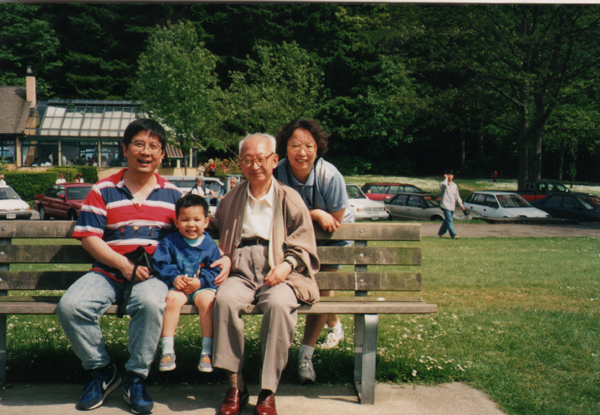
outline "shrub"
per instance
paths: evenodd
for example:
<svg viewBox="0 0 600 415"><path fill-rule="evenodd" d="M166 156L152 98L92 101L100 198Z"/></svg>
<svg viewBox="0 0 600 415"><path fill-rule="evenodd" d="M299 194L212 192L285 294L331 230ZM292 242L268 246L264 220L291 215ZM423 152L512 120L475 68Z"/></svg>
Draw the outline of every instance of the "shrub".
<svg viewBox="0 0 600 415"><path fill-rule="evenodd" d="M45 172L32 172L10 171L5 172L5 180L9 186L13 188L22 199L28 202L32 202L36 194L44 193L49 187L55 183L60 173L54 170L50 170Z"/></svg>

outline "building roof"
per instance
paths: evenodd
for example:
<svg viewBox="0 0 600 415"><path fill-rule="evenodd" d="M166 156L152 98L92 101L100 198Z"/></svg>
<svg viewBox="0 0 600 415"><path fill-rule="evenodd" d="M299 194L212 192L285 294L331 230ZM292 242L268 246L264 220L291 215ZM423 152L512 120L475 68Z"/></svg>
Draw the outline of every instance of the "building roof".
<svg viewBox="0 0 600 415"><path fill-rule="evenodd" d="M26 100L26 87L0 87L0 134L21 134L25 130L30 113L30 107L31 103Z"/></svg>
<svg viewBox="0 0 600 415"><path fill-rule="evenodd" d="M82 137L122 137L125 129L136 117L136 108L139 103L132 101L110 100L64 100L52 99L45 104L43 118L39 130L39 136Z"/></svg>

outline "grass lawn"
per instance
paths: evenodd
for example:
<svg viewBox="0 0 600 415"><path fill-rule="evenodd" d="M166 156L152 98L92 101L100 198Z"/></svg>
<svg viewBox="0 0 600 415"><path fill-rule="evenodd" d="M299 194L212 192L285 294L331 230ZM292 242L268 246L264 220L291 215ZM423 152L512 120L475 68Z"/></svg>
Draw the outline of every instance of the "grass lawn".
<svg viewBox="0 0 600 415"><path fill-rule="evenodd" d="M424 316L382 316L379 332L377 378L381 382L430 384L456 380L465 382L485 392L509 414L600 414L600 278L600 244L597 238L464 238L457 242L425 237L418 245L423 249L423 295L427 302L438 304L438 314ZM9 316L8 321L8 376L11 381L81 381L83 374L55 317L29 316ZM177 334L175 347L178 354L178 369L167 375L153 371L152 380L156 382L207 382L224 381L224 377L201 374L196 371L201 345L201 334L196 317L183 316ZM338 350L316 351L314 360L319 383L349 383L352 378L352 316L343 316L347 337ZM121 365L127 358L127 319L103 318L109 354ZM259 316L246 317L247 349L246 377L253 383L258 379L260 346L258 339ZM304 317L301 317L289 364L283 376L284 383L295 379L295 359L300 343ZM385 245L413 245L409 243L392 242Z"/></svg>

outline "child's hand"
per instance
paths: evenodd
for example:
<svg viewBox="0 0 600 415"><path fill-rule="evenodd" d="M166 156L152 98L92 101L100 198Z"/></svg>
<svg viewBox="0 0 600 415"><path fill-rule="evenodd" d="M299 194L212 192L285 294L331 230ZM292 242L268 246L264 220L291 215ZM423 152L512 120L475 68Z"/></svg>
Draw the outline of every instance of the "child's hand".
<svg viewBox="0 0 600 415"><path fill-rule="evenodd" d="M188 282L186 287L183 290L184 293L188 295L196 291L201 288L201 281L197 278L188 278Z"/></svg>
<svg viewBox="0 0 600 415"><path fill-rule="evenodd" d="M176 277L173 283L173 286L177 289L181 291L183 291L188 284L188 280L187 276L186 276L181 275Z"/></svg>

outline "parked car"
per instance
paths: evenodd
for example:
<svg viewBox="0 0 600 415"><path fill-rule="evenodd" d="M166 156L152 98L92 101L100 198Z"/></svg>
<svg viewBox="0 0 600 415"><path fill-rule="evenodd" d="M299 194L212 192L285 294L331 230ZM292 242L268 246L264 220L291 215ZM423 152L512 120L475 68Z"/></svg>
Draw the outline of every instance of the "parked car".
<svg viewBox="0 0 600 415"><path fill-rule="evenodd" d="M72 220L76 220L78 216L85 199L92 188L92 184L88 183L65 183L52 185L44 194L39 194L34 196L34 208L39 211L40 220L48 220L53 217L59 219Z"/></svg>
<svg viewBox="0 0 600 415"><path fill-rule="evenodd" d="M385 201L385 205L391 216L390 219L399 220L421 220L441 221L445 218L436 194L430 193L403 193L395 196L391 199ZM476 212L469 211L464 214L459 208L454 214L454 218L458 220L467 220L481 218L481 215Z"/></svg>
<svg viewBox="0 0 600 415"><path fill-rule="evenodd" d="M395 183L366 183L361 189L369 199L374 200L382 201L391 199L394 196L399 193L426 193L421 189L411 184Z"/></svg>
<svg viewBox="0 0 600 415"><path fill-rule="evenodd" d="M163 176L163 178L167 180L176 186L185 194L189 193L196 183L196 176ZM224 184L220 179L213 177L204 177L204 187L211 190L217 194L219 194L224 185Z"/></svg>
<svg viewBox="0 0 600 415"><path fill-rule="evenodd" d="M530 205L525 199L518 194L513 192L497 191L477 191L468 196L464 203L466 208L479 213L484 217L493 218L539 218L550 217L547 213Z"/></svg>
<svg viewBox="0 0 600 415"><path fill-rule="evenodd" d="M32 214L30 206L20 198L16 191L9 186L4 185L0 187L0 219L10 220L19 219L27 220L30 219Z"/></svg>
<svg viewBox="0 0 600 415"><path fill-rule="evenodd" d="M554 181L542 181L531 181L526 183L526 191L518 192L519 196L520 195L529 202L533 202L541 199L552 193L567 193L571 191L565 186L561 183Z"/></svg>
<svg viewBox="0 0 600 415"><path fill-rule="evenodd" d="M576 193L570 192L566 194L555 193L533 203L534 206L550 214L553 218L574 219L581 221L600 221L600 200L599 196L582 193Z"/></svg>
<svg viewBox="0 0 600 415"><path fill-rule="evenodd" d="M382 219L388 219L389 214L385 207L384 203L370 200L365 195L357 185L347 184L346 189L350 206L353 212L355 220L372 220L374 221Z"/></svg>

